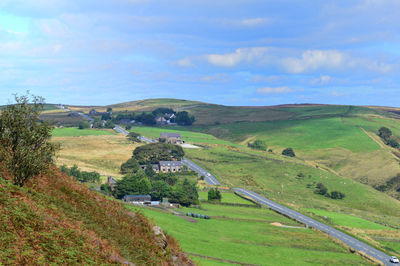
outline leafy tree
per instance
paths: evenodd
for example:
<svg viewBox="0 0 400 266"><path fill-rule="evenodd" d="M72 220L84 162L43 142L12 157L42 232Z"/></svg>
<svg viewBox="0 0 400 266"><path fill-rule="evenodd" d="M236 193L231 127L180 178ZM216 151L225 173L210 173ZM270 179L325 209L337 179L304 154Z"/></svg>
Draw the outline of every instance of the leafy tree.
<svg viewBox="0 0 400 266"><path fill-rule="evenodd" d="M177 113L172 109L170 108L166 108L160 107L162 108L158 108L151 112L155 116L167 114L173 114Z"/></svg>
<svg viewBox="0 0 400 266"><path fill-rule="evenodd" d="M140 169L140 165L139 164L135 158L131 158L126 161L126 162L121 165L120 172L123 174L131 173L135 173Z"/></svg>
<svg viewBox="0 0 400 266"><path fill-rule="evenodd" d="M323 183L318 183L316 186L315 194L316 192L316 194L325 195L328 193L328 190Z"/></svg>
<svg viewBox="0 0 400 266"><path fill-rule="evenodd" d="M282 155L291 157L295 157L295 154L293 149L291 148L287 148L282 151Z"/></svg>
<svg viewBox="0 0 400 266"><path fill-rule="evenodd" d="M102 114L101 119L102 120L107 120L105 121L110 120L112 119L112 118L110 113L104 113L106 114Z"/></svg>
<svg viewBox="0 0 400 266"><path fill-rule="evenodd" d="M220 191L217 189L215 189L211 188L208 192L208 200L215 200L220 201L222 198Z"/></svg>
<svg viewBox="0 0 400 266"><path fill-rule="evenodd" d="M49 142L50 140L52 127L48 124L39 120L40 114L44 107L43 103L44 99L41 97L30 95L20 96L15 95L15 100L16 104L6 106L1 112L0 123L0 159L6 169L13 177L13 181L15 185L23 186L27 180L49 170L50 166L53 162L53 156L59 147Z"/></svg>
<svg viewBox="0 0 400 266"><path fill-rule="evenodd" d="M155 117L153 114L145 114L142 118L142 122L146 125L154 125L156 124Z"/></svg>
<svg viewBox="0 0 400 266"><path fill-rule="evenodd" d="M101 119L97 117L96 117L93 122L93 128L103 128L103 123Z"/></svg>
<svg viewBox="0 0 400 266"><path fill-rule="evenodd" d="M125 195L129 195L148 194L150 193L152 189L150 181L146 176L139 174L129 174L125 176L120 180L118 180L115 189L115 196L119 199L123 198Z"/></svg>
<svg viewBox="0 0 400 266"><path fill-rule="evenodd" d="M108 107L106 111L109 113L112 112L112 108L110 107Z"/></svg>
<svg viewBox="0 0 400 266"><path fill-rule="evenodd" d="M198 204L198 195L197 191L196 186L195 184L190 182L185 178L184 180L177 183L172 189L171 195L170 198L170 202L174 203L178 203L182 205L183 206L187 207L193 204Z"/></svg>
<svg viewBox="0 0 400 266"><path fill-rule="evenodd" d="M391 137L392 135L392 134L391 130L386 127L381 127L378 132L379 137L381 137L384 142L387 143Z"/></svg>
<svg viewBox="0 0 400 266"><path fill-rule="evenodd" d="M125 126L126 131L127 130L129 130L133 127L129 124Z"/></svg>
<svg viewBox="0 0 400 266"><path fill-rule="evenodd" d="M146 164L149 162L155 164L161 161L165 161L180 160L183 158L184 154L182 147L176 145L163 143L152 143L150 144L144 145L136 148L133 153L133 157L141 164Z"/></svg>
<svg viewBox="0 0 400 266"><path fill-rule="evenodd" d="M162 200L162 198L167 197L169 197L171 192L171 188L166 182L162 180L159 180L152 183L152 191L151 193L152 199L157 200Z"/></svg>
<svg viewBox="0 0 400 266"><path fill-rule="evenodd" d="M79 122L78 127L80 129L85 129L90 128L90 126L89 122L83 121L81 122Z"/></svg>
<svg viewBox="0 0 400 266"><path fill-rule="evenodd" d="M99 173L94 171L92 172L80 171L77 165L72 166L74 167L69 168L64 165L62 166L61 166L60 170L70 176L71 176L75 177L78 181L83 182L89 182L96 183L100 182L100 175Z"/></svg>
<svg viewBox="0 0 400 266"><path fill-rule="evenodd" d="M134 132L130 132L127 136L128 140L134 142L141 142L139 138L141 135L138 133Z"/></svg>
<svg viewBox="0 0 400 266"><path fill-rule="evenodd" d="M176 114L176 118L175 121L180 125L192 125L195 120L194 116L189 116L188 112L186 111L181 111L183 112L179 112Z"/></svg>
<svg viewBox="0 0 400 266"><path fill-rule="evenodd" d="M106 128L112 129L116 126L115 125L111 120L107 120L104 126Z"/></svg>

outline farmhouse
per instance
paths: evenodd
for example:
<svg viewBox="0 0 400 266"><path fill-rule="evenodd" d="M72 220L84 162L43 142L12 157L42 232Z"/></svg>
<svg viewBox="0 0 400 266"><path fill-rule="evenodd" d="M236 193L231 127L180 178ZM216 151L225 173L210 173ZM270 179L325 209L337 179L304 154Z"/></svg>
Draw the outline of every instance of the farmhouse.
<svg viewBox="0 0 400 266"><path fill-rule="evenodd" d="M181 134L179 133L166 133L162 132L164 133L160 133L160 137L159 139L161 143L164 139L166 143L175 144L181 144L184 142L181 139Z"/></svg>
<svg viewBox="0 0 400 266"><path fill-rule="evenodd" d="M178 172L182 170L183 164L181 161L161 161L157 164L153 164L152 167L153 171L157 172L157 173L161 171L161 172L165 173L172 172ZM147 165L140 165L140 166L144 171L147 167Z"/></svg>

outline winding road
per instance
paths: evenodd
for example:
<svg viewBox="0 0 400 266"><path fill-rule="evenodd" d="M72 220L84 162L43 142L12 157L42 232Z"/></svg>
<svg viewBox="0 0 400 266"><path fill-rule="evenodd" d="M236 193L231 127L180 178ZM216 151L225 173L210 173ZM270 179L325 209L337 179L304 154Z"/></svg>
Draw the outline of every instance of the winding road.
<svg viewBox="0 0 400 266"><path fill-rule="evenodd" d="M398 265L390 262L390 256L359 240L329 226L289 208L279 204L260 195L250 190L239 188L233 188L236 192L244 195L278 212L308 226L309 227L317 229L324 232L333 237L341 241L353 249L366 254L371 257L372 257L386 265L391 266ZM192 170L197 172L199 175L204 176L207 183L213 185L221 185L221 183L209 172L186 158L181 161ZM142 136L139 139L150 143L154 143L158 141ZM117 125L114 129L115 130L125 135L129 133Z"/></svg>

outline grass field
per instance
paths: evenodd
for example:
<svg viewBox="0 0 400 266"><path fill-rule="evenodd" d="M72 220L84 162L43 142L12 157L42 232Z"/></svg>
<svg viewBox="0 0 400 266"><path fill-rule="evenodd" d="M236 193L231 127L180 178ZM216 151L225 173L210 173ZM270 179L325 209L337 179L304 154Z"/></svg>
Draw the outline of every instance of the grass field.
<svg viewBox="0 0 400 266"><path fill-rule="evenodd" d="M347 250L334 243L321 234L309 229L287 228L269 225L274 222L283 224L296 225L294 222L267 209L238 207L203 204L203 209L184 208L180 211L187 212L203 213L213 216L210 220L197 219L197 223L192 223L172 214L146 208L127 206L135 210L139 209L147 216L151 218L167 232L176 238L180 243L184 251L190 253L193 260L203 265L221 265L234 264L231 262L263 265L286 265L291 264L296 265L319 264L340 265L345 264L369 264L355 254L350 254ZM199 255L211 257L215 259L199 258ZM226 260L220 263L214 259ZM228 259L231 263L226 263Z"/></svg>
<svg viewBox="0 0 400 266"><path fill-rule="evenodd" d="M120 165L131 157L135 145L131 144L123 135L92 135L90 136L70 137L53 137L52 141L56 143L60 143L62 148L58 154L57 165L61 165L64 164L70 167L76 164L81 170L88 171L96 171L105 176L111 175L111 176L119 178L123 175L119 175Z"/></svg>
<svg viewBox="0 0 400 266"><path fill-rule="evenodd" d="M358 127L343 123L341 118L321 118L319 119L292 120L252 123L238 123L220 126L222 128L228 130L232 139L238 142L254 136L258 139L264 140L267 144L273 148L282 148L291 147L296 150L301 151L308 151L321 149L338 148L342 148L354 152L360 152L373 151L379 149L379 146L373 141Z"/></svg>
<svg viewBox="0 0 400 266"><path fill-rule="evenodd" d="M221 193L222 197L221 202L224 203L236 203L241 204L256 205L250 201L237 196L233 193L229 192L223 192ZM199 199L202 200L208 200L208 192L206 191L200 191L198 192L199 196Z"/></svg>
<svg viewBox="0 0 400 266"><path fill-rule="evenodd" d="M112 130L108 130L88 129L68 128L54 128L52 132L52 136L55 137L71 137L86 136L90 136L111 135L115 135L116 133Z"/></svg>
<svg viewBox="0 0 400 266"><path fill-rule="evenodd" d="M156 139L160 137L160 132L175 133L180 133L182 138L185 142L192 143L197 144L195 143L204 144L214 144L233 145L237 145L231 142L219 139L209 134L202 133L189 131L188 128L184 127L173 126L167 127L156 127L134 126L130 131L139 133L148 137Z"/></svg>

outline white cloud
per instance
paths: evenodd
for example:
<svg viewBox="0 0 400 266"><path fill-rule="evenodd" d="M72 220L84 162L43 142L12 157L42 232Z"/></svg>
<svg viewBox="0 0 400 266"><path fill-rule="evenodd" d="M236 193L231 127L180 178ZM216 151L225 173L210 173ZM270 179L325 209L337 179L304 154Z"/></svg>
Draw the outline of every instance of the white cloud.
<svg viewBox="0 0 400 266"><path fill-rule="evenodd" d="M323 75L317 78L314 78L311 82L312 85L324 85L328 83L332 80L331 76L327 75Z"/></svg>
<svg viewBox="0 0 400 266"><path fill-rule="evenodd" d="M228 67L232 67L237 65L243 62L251 62L258 61L261 59L265 59L266 53L267 55L268 48L264 47L256 47L252 48L242 48L236 49L234 53L220 54L210 54L205 56L207 61L211 64L217 66Z"/></svg>
<svg viewBox="0 0 400 266"><path fill-rule="evenodd" d="M174 64L175 64L182 67L193 67L194 65L192 61L187 57L184 58L174 62Z"/></svg>
<svg viewBox="0 0 400 266"><path fill-rule="evenodd" d="M245 26L250 27L254 27L262 25L264 25L270 22L271 20L267 18L250 18L246 19L243 19L239 21L239 24Z"/></svg>
<svg viewBox="0 0 400 266"><path fill-rule="evenodd" d="M308 50L303 52L300 58L293 57L289 57L282 60L282 65L288 72L298 74L306 72L314 71L323 68L337 68L342 66L346 64L347 60L346 55L338 51L334 50Z"/></svg>
<svg viewBox="0 0 400 266"><path fill-rule="evenodd" d="M291 88L287 87L263 87L265 88L261 88L257 89L257 93L264 94L278 94L289 93L293 91Z"/></svg>

